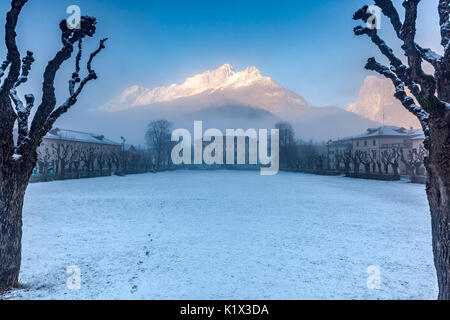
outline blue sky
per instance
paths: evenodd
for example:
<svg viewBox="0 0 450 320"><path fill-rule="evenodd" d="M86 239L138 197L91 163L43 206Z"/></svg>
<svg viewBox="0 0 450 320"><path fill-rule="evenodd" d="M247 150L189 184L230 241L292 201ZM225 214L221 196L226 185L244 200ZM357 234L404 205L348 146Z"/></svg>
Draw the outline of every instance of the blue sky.
<svg viewBox="0 0 450 320"><path fill-rule="evenodd" d="M66 8L73 3L80 6L83 15L95 16L99 19L97 37L89 41L91 48L97 45L97 40L108 35L110 39L107 49L95 60L95 67L100 78L87 89L76 108L83 110L99 107L127 87L136 84L150 88L181 82L187 77L229 63L237 70L253 65L260 69L263 75L270 76L278 83L300 94L316 106L335 105L344 107L355 101L364 78L371 73L362 69L367 58L376 55L376 49L367 38L356 38L351 31L356 24L351 18L354 10L371 1L351 0L255 1L251 0L201 1L102 0L30 0L25 8L18 25L18 43L23 52L28 49L34 51L37 62L32 72L32 79L24 89L34 93L40 91L43 70L47 62L60 46L58 22L67 17ZM420 10L418 39L423 45L439 49L439 38L437 18L437 0L424 0ZM74 65L69 62L58 76L58 98L63 99L67 94L67 82ZM381 33L398 48L387 20L383 19ZM9 1L3 0L0 5L0 12L3 18L9 7ZM4 55L4 46L0 46L0 52ZM401 10L401 1L395 1Z"/></svg>

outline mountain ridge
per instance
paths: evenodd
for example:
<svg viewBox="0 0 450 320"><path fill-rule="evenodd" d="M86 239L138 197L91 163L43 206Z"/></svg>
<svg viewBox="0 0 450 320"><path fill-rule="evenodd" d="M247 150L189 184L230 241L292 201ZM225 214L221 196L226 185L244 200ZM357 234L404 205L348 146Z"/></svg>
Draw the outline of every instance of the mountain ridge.
<svg viewBox="0 0 450 320"><path fill-rule="evenodd" d="M274 100L284 97L291 105L294 104L304 107L311 107L312 105L302 97L295 93L284 88L275 82L269 77L264 77L256 67L249 67L242 71L236 72L231 65L225 64L215 70L207 71L187 78L182 85L175 84L165 87L157 87L153 89L148 89L138 85L132 86L126 89L117 97L113 99L100 108L102 111L114 112L141 107L151 108L151 106L159 103L170 102L175 102L180 99L188 98L203 94L213 94L222 93L229 96L233 96L235 100L239 101L245 104L254 105L256 103L247 99L249 93L247 92L249 88L263 88L264 92L260 91L259 95L263 95L266 101L273 101L269 104L260 101L256 104L266 110L275 113L283 113L281 105ZM240 96L236 96L239 91L243 92Z"/></svg>
<svg viewBox="0 0 450 320"><path fill-rule="evenodd" d="M380 124L338 107L314 107L300 95L279 85L269 77L262 76L260 71L254 67L249 67L242 71L237 72L227 63L215 70L205 72L186 79L183 84L151 89L135 86L128 88L99 110L107 118L118 123L132 123L129 136L137 135L136 130L145 131L146 123L154 119L165 118L173 122L174 126L187 128L191 127L194 120L205 120L205 127L210 126L214 128L273 128L278 121L290 121L298 137L304 139L321 141L359 134L369 127L378 127Z"/></svg>

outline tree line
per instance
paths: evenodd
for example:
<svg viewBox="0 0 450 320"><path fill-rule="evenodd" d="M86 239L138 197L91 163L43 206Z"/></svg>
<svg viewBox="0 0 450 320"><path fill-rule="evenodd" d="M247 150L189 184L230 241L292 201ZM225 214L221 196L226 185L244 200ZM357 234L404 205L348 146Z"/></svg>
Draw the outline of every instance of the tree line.
<svg viewBox="0 0 450 320"><path fill-rule="evenodd" d="M102 176L106 176L114 174L120 175L149 172L153 169L152 156L145 150L136 150L138 149L125 150L121 147L86 145L74 143L55 142L44 146L38 149L38 159L34 174L31 181L41 181L85 178Z"/></svg>

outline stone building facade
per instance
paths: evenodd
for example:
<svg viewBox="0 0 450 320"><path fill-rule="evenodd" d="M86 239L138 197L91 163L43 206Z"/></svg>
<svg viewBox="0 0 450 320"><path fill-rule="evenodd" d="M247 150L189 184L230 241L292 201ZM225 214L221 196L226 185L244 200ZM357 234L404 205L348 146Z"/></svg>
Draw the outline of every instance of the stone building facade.
<svg viewBox="0 0 450 320"><path fill-rule="evenodd" d="M38 162L33 174L35 180L41 178L44 180L56 178L65 179L112 174L112 170L119 170L120 166L120 158L123 151L122 144L113 141L108 139L102 135L64 129L54 128L44 138L38 150Z"/></svg>

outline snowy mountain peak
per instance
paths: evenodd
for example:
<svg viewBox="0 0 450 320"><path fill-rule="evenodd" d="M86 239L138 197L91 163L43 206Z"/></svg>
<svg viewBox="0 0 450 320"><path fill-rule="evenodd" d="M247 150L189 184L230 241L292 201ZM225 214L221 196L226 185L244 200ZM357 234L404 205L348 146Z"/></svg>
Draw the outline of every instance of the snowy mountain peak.
<svg viewBox="0 0 450 320"><path fill-rule="evenodd" d="M228 89L235 89L248 87L259 81L265 84L277 88L281 87L267 77L263 77L258 69L253 66L246 68L244 71L236 72L230 64L225 64L215 70L212 70L187 78L182 85L174 84L167 87L159 87L152 89L147 89L136 85L128 88L120 95L101 108L106 111L117 111L142 106L149 105L160 102L168 102L210 91L213 92Z"/></svg>
<svg viewBox="0 0 450 320"><path fill-rule="evenodd" d="M223 73L228 75L230 76L235 73L235 71L231 65L229 64L225 64L223 65L219 68L216 70L223 72Z"/></svg>

